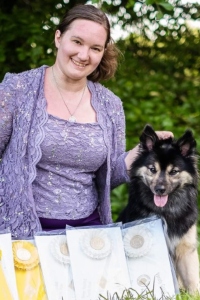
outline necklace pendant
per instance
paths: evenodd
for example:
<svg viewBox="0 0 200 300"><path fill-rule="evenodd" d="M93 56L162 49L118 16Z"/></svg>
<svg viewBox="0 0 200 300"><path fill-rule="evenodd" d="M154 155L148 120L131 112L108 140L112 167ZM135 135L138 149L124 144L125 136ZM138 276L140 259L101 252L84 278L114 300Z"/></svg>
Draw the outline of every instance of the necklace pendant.
<svg viewBox="0 0 200 300"><path fill-rule="evenodd" d="M70 116L68 120L70 122L75 123L76 122L76 118L74 116Z"/></svg>

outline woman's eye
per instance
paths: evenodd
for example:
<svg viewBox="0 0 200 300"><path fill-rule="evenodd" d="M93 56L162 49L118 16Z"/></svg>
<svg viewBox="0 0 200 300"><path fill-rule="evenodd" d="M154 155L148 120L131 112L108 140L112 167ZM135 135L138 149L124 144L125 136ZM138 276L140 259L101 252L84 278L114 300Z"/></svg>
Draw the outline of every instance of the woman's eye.
<svg viewBox="0 0 200 300"><path fill-rule="evenodd" d="M81 44L80 41L76 40L74 40L74 43L79 44Z"/></svg>
<svg viewBox="0 0 200 300"><path fill-rule="evenodd" d="M99 52L100 52L100 49L98 48L92 48L94 51Z"/></svg>

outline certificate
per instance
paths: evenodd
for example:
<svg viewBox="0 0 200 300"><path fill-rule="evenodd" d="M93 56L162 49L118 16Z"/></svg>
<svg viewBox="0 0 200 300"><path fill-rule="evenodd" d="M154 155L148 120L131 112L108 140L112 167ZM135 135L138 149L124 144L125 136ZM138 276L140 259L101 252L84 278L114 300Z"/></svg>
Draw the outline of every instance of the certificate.
<svg viewBox="0 0 200 300"><path fill-rule="evenodd" d="M154 218L147 222L145 220L138 223L134 222L123 225L122 233L123 233L124 250L125 250L132 288L135 292L134 297L139 293L145 295L146 292L151 291L153 296L157 299L161 299L163 295L170 297L172 297L176 294L174 284L170 260L162 225L161 219Z"/></svg>
<svg viewBox="0 0 200 300"><path fill-rule="evenodd" d="M72 271L74 281L76 300L91 300L98 299L100 295L107 297L114 294L116 292L121 295L125 288L130 288L130 282L129 277L123 245L121 230L120 226L116 225L112 226L104 226L81 228L74 228L67 231L67 239L70 255Z"/></svg>
<svg viewBox="0 0 200 300"><path fill-rule="evenodd" d="M75 295L74 288L71 271L69 252L68 249L66 235L35 235L35 240L37 247L39 255L41 267L43 275L47 295L49 300L75 300Z"/></svg>

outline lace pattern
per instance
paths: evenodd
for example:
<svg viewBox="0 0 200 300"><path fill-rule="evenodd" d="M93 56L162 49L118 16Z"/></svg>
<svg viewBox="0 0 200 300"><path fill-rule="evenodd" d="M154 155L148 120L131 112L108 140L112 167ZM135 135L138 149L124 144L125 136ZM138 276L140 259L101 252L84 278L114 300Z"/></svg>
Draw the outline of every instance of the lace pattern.
<svg viewBox="0 0 200 300"><path fill-rule="evenodd" d="M44 97L41 97L41 90L43 86L45 70L47 66L42 67L18 74L6 74L4 80L0 85L0 137L1 141L0 152L1 161L0 166L0 230L10 228L13 237L21 237L31 236L41 228L36 209L32 191L32 183L36 176L36 165L39 161L41 157L41 151L40 146L44 138L44 125L47 121L46 103ZM99 168L96 174L96 180L99 197L99 210L102 222L105 224L112 223L110 203L110 188L129 180L125 167L124 159L126 155L125 150L125 128L124 115L121 101L110 91L98 83L93 83L89 81L88 86L92 95L92 102L93 107L97 113L98 122L103 131L104 141L108 150L108 154L106 162Z"/></svg>
<svg viewBox="0 0 200 300"><path fill-rule="evenodd" d="M44 127L45 137L41 145L42 156L37 165L37 175L33 183L33 191L37 213L39 217L58 219L72 219L72 220L84 218L90 215L96 208L98 204L98 197L95 184L95 173L106 159L107 151L103 138L103 131L97 123L91 124L72 123L50 115Z"/></svg>

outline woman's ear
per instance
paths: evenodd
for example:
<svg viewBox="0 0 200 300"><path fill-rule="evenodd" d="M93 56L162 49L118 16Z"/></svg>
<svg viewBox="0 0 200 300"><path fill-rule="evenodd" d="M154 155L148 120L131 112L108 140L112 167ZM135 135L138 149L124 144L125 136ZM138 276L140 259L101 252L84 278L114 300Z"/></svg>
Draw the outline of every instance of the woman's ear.
<svg viewBox="0 0 200 300"><path fill-rule="evenodd" d="M59 48L60 42L61 34L60 30L56 30L55 35L55 44L56 48Z"/></svg>

